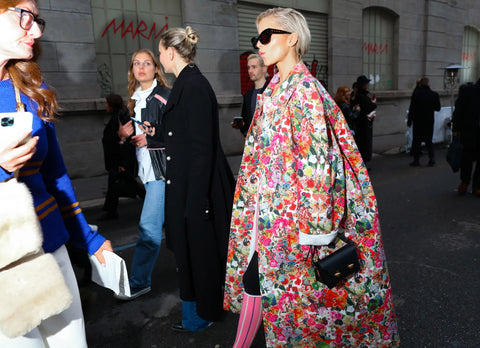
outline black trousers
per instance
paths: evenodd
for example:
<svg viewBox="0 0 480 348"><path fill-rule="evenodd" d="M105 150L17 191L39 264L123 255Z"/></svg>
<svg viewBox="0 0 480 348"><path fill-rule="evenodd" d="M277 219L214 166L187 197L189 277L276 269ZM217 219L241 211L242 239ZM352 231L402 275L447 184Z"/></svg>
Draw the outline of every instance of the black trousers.
<svg viewBox="0 0 480 348"><path fill-rule="evenodd" d="M468 151L463 150L462 155L460 173L460 177L462 182L468 185L472 179L472 170L475 164L473 175L473 180L472 185L473 189L480 189L480 151Z"/></svg>
<svg viewBox="0 0 480 348"><path fill-rule="evenodd" d="M260 294L259 278L258 265L258 253L255 251L253 256L249 263L246 271L243 276L243 283L245 292L250 295L259 296Z"/></svg>

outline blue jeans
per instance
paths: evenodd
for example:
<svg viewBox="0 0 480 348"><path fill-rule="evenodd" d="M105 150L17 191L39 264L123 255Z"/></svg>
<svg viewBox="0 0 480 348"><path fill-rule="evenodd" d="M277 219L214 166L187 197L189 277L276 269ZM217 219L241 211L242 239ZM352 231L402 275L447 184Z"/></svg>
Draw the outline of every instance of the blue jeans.
<svg viewBox="0 0 480 348"><path fill-rule="evenodd" d="M197 314L196 307L196 301L182 301L182 326L186 329L190 331L201 331L208 327L211 322L203 319Z"/></svg>
<svg viewBox="0 0 480 348"><path fill-rule="evenodd" d="M160 250L162 238L162 231L164 222L165 194L165 183L162 179L145 183L146 194L143 205L138 229L139 235L134 253L130 278L130 285L132 293L147 287L151 286L151 277L156 260Z"/></svg>

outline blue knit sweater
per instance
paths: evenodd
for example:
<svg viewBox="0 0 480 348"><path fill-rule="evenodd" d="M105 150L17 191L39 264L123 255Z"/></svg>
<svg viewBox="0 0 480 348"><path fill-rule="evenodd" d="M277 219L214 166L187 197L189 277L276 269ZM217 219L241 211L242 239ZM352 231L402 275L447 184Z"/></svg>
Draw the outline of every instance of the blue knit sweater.
<svg viewBox="0 0 480 348"><path fill-rule="evenodd" d="M35 209L41 224L44 239L42 248L47 252L52 252L56 250L71 238L76 246L94 254L106 239L90 229L80 208L74 192L72 184L68 176L60 150L54 126L51 122L46 122L37 117L37 104L27 96L21 94L22 102L26 105L26 110L33 114L32 136L38 136L39 140L35 154L20 171L18 180L25 183L31 192L33 197ZM10 80L0 81L0 112L16 112L16 101L13 86ZM14 175L0 168L0 182Z"/></svg>

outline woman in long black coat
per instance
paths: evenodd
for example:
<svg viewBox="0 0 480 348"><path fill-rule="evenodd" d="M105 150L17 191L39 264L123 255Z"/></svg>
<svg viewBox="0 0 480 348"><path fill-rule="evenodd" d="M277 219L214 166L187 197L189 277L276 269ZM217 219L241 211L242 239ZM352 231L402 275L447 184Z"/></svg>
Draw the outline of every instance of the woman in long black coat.
<svg viewBox="0 0 480 348"><path fill-rule="evenodd" d="M454 136L459 136L463 147L461 158L460 178L461 182L458 188L458 192L462 194L466 193L472 180L472 193L480 198L480 103L480 79L474 84L461 85L458 98L455 104L455 110L453 116L453 127L452 131ZM472 178L472 168L473 170L473 181Z"/></svg>
<svg viewBox="0 0 480 348"><path fill-rule="evenodd" d="M368 89L370 80L366 76L362 75L357 78L357 87L358 89L355 95L355 99L351 103L352 109L358 105L360 109L360 114L356 122L355 140L364 162L369 162L372 157L373 123L373 118L369 117L370 113L375 110L377 106L376 102L376 98L370 98Z"/></svg>
<svg viewBox="0 0 480 348"><path fill-rule="evenodd" d="M211 322L221 319L223 312L222 305L228 237L233 197L234 179L220 144L218 120L218 107L215 95L209 83L192 62L195 55L198 36L191 27L170 29L161 36L159 48L161 63L166 73L174 73L177 78L172 88L164 116L163 126L167 159L166 186L166 218L165 222L167 245L175 254L180 280L180 296L183 301L182 322L173 325L173 329L195 331L202 330L209 326Z"/></svg>

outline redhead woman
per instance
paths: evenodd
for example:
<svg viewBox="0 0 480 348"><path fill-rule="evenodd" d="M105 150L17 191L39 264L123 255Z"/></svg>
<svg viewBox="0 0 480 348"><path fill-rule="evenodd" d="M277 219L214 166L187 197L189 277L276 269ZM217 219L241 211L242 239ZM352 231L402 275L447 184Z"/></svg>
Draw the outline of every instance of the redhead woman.
<svg viewBox="0 0 480 348"><path fill-rule="evenodd" d="M174 252L180 279L180 296L182 300L182 321L173 325L173 329L180 331L199 331L208 327L213 322L222 319L223 286L233 190L233 177L220 143L217 99L212 88L193 61L195 56L199 36L191 27L185 28L173 28L162 34L159 45L160 61L166 73L173 73L176 77L166 109L164 119L164 132L167 155L166 216L165 226L167 246Z"/></svg>
<svg viewBox="0 0 480 348"><path fill-rule="evenodd" d="M267 65L277 65L278 71L263 94L259 96L253 122L247 137L235 192L228 254L224 308L241 314L234 347L249 347L263 319L267 347L391 347L400 345L391 290L381 238L375 196L364 164L340 110L318 80L314 78L301 60L309 47L310 35L306 20L300 13L292 9L276 8L261 13L257 18L258 37L251 39ZM328 245L334 241L338 247L345 244L337 239L337 234L343 234L357 245L360 255L361 271L332 288L316 281L309 252L309 248L316 248L322 257L332 252Z"/></svg>
<svg viewBox="0 0 480 348"><path fill-rule="evenodd" d="M115 295L118 300L132 300L151 291L151 275L160 250L162 238L162 230L164 222L165 188L165 176L166 166L165 147L161 130L163 115L170 91L157 59L151 50L141 49L133 53L128 74L128 89L130 97L128 107L130 115L138 121L133 126L133 121L119 127L119 137L125 141L128 137L131 143L136 147L136 155L138 163L138 174L145 187L146 192L138 228L139 236L134 253L130 275L130 285L131 295Z"/></svg>
<svg viewBox="0 0 480 348"><path fill-rule="evenodd" d="M24 336L11 339L7 338L0 332L0 347L87 347L85 329L77 282L65 246L70 238L76 246L83 249L96 256L100 262L104 264L103 250L113 251L110 242L89 227L79 206L62 158L53 123L57 107L56 96L43 82L39 66L29 60L33 57L33 46L41 36L46 23L38 15L37 2L33 0L19 1L9 1L1 0L0 5L0 30L2 34L0 41L0 113L16 112L16 103L15 90L19 91L21 101L27 112L33 113L32 134L33 138L24 145L11 147L0 154L0 182L11 178L18 170L18 180L26 185L32 194L34 204L43 233L43 248L45 252L52 253L58 263L73 297L73 304L63 312L45 320L37 327Z"/></svg>
<svg viewBox="0 0 480 348"><path fill-rule="evenodd" d="M350 98L351 92L349 86L340 86L337 90L334 100L339 107L343 114L347 123L349 128L353 135L355 135L356 125L356 120L359 118L360 108L357 104L353 109L350 105Z"/></svg>

